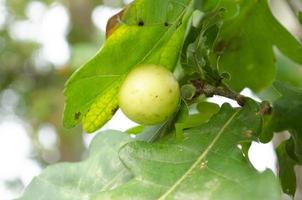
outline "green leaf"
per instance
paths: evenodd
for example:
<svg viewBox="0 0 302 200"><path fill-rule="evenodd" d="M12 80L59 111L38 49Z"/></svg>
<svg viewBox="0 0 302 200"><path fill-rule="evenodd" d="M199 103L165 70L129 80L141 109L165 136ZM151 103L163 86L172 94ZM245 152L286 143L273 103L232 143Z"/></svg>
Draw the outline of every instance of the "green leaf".
<svg viewBox="0 0 302 200"><path fill-rule="evenodd" d="M117 131L109 130L111 131L100 132L93 140L90 147L89 157L84 161L77 163L64 163L52 165L44 170L41 175L35 178L26 189L20 200L72 200L90 200L99 192L113 189L125 183L132 178L132 174L122 163L119 158L118 151L122 146L131 141L129 134ZM133 140L152 142L165 130L165 126L162 125L144 127L140 134Z"/></svg>
<svg viewBox="0 0 302 200"><path fill-rule="evenodd" d="M300 23L301 25L302 23L302 12L300 10L298 13L298 19Z"/></svg>
<svg viewBox="0 0 302 200"><path fill-rule="evenodd" d="M115 188L129 180L132 175L124 166L120 161L118 155L118 149L126 143L130 141L128 134L123 133L116 131L107 131L96 136L91 145L88 159L79 163L64 163L53 165L45 169L38 177L34 178L30 185L28 186L20 200L90 200L96 192L109 190Z"/></svg>
<svg viewBox="0 0 302 200"><path fill-rule="evenodd" d="M197 128L191 129L185 131L184 140L179 141L174 139L166 140L154 144L150 144L143 142L131 142L124 146L120 151L120 156L122 160L134 175L134 179L130 181L122 186L110 191L101 192L96 196L95 200L104 199L121 199L125 200L130 199L183 199L240 200L244 199L251 200L259 199L274 200L281 199L280 194L280 189L278 181L271 171L268 170L263 173L259 173L246 162L242 153L237 146L242 141L251 141L254 136L256 136L261 124L261 118L258 113L258 105L250 100L243 109L234 109L227 104L223 105L219 113L212 117L209 122Z"/></svg>
<svg viewBox="0 0 302 200"><path fill-rule="evenodd" d="M275 65L275 57L273 51L273 46L275 46L285 55L294 61L301 64L302 62L302 45L283 27L279 23L273 16L268 6L268 0L251 0L249 1L241 1L238 15L225 21L222 27L219 38L216 44L216 55L219 59L219 66L222 72L229 72L232 78L227 82L234 90L239 91L245 87L249 87L255 91L260 91L270 86L275 77L276 72Z"/></svg>
<svg viewBox="0 0 302 200"><path fill-rule="evenodd" d="M291 60L277 51L276 58L276 62L277 70L276 79L274 80L284 83L288 84L294 87L301 88L302 90L302 73L301 66ZM262 99L268 100L273 102L281 96L279 92L272 86L267 89L266 90L259 93L257 95Z"/></svg>
<svg viewBox="0 0 302 200"><path fill-rule="evenodd" d="M196 94L196 88L191 84L186 84L182 86L181 89L181 95L183 99L188 100L192 100L193 98Z"/></svg>
<svg viewBox="0 0 302 200"><path fill-rule="evenodd" d="M259 135L259 140L263 143L267 143L271 141L274 135L274 127L272 125L272 120L273 116L271 115L266 115L264 116L263 117L262 130L260 136Z"/></svg>
<svg viewBox="0 0 302 200"><path fill-rule="evenodd" d="M126 131L128 134L132 134L136 135L141 133L145 128L145 126L138 125L140 126L136 126L131 128Z"/></svg>
<svg viewBox="0 0 302 200"><path fill-rule="evenodd" d="M74 73L67 83L65 91L66 101L64 116L64 126L68 128L72 127L82 122L87 132L92 132L98 129L112 117L118 105L116 98L119 88L126 74L134 67L144 63L160 64L172 70L175 66L177 62L180 49L182 45L186 29L186 25L191 13L190 0L135 0L124 12L122 16L122 22L109 37L100 51L87 63Z"/></svg>
<svg viewBox="0 0 302 200"><path fill-rule="evenodd" d="M277 71L276 80L281 82L289 84L295 87L302 88L302 73L301 66L296 63L292 61L288 58L281 54L277 54L277 64L276 62L277 67Z"/></svg>
<svg viewBox="0 0 302 200"><path fill-rule="evenodd" d="M274 85L277 90L282 96L274 102L273 107L273 111L272 116L268 123L266 130L267 134L274 131L277 132L288 130L291 134L291 145L288 151L290 154L290 156L301 164L302 164L302 125L301 121L302 111L302 90L301 90L280 82L276 82Z"/></svg>
<svg viewBox="0 0 302 200"><path fill-rule="evenodd" d="M285 141L281 144L278 147L276 152L278 157L279 167L279 175L283 191L288 194L294 197L296 189L296 177L295 173L294 168L297 163L297 162L292 159L288 154L286 150L287 143L290 141L287 141L289 140Z"/></svg>
<svg viewBox="0 0 302 200"><path fill-rule="evenodd" d="M228 19L238 15L238 11L239 5L241 2L241 0L237 1L229 0L203 0L201 4L201 7L204 12L208 12L219 9L220 8L224 8L226 11L224 17L226 19Z"/></svg>
<svg viewBox="0 0 302 200"><path fill-rule="evenodd" d="M206 81L211 84L216 85L221 82L222 78L218 72L217 66L217 62L215 60L213 64L210 59L210 53L211 53L219 31L222 20L222 13L225 11L222 9L217 11L209 13L205 15L200 17L200 22L194 22L194 14L191 27L184 43L181 56L181 63L186 75L185 79L191 80L193 79L200 78Z"/></svg>
<svg viewBox="0 0 302 200"><path fill-rule="evenodd" d="M280 177L283 189L284 192L289 194L293 196L295 192L296 188L296 178L294 172L294 165L298 164L302 165L302 126L301 122L302 110L302 90L277 81L274 85L276 89L281 95L273 104L273 110L272 115L268 117L263 128L263 131L260 138L266 137L272 138L274 132L289 131L291 135L290 139L283 143L278 147L277 152L280 168Z"/></svg>
<svg viewBox="0 0 302 200"><path fill-rule="evenodd" d="M189 114L189 110L188 110L187 106L183 105L183 106L178 117L178 118L175 123L175 133L178 139L183 137L183 130L199 126L204 123L208 121L212 116L218 112L220 107L216 104L208 102L203 102L203 101L198 103L196 107L198 112L198 113L193 114Z"/></svg>

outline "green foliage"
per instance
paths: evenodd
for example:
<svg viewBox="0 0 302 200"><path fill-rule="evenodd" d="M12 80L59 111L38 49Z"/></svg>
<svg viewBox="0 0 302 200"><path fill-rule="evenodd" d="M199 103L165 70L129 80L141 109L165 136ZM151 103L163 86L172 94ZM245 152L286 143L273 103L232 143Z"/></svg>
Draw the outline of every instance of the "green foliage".
<svg viewBox="0 0 302 200"><path fill-rule="evenodd" d="M180 138L184 137L183 136L183 131L186 129L195 127L201 124L202 123L207 122L213 115L219 111L219 107L217 104L206 102L199 102L196 107L198 112L199 113L193 114L189 114L189 110L191 110L186 106L182 106L182 108L179 114L177 121L175 123L175 128L176 136Z"/></svg>
<svg viewBox="0 0 302 200"><path fill-rule="evenodd" d="M131 4L126 10L122 17L122 22L113 34L107 40L105 44L98 54L76 72L69 80L66 85L65 93L66 97L66 105L64 115L64 125L69 128L74 126L83 120L83 123L93 124L93 126L87 126L86 132L93 132L99 128L110 119L113 113L100 110L96 111L93 105L103 104L109 110L116 110L117 103L107 104L104 99L110 95L110 99L116 99L118 90L112 89L118 87L129 70L139 64L145 63L160 64L172 70L177 62L180 49L186 28L187 18L186 12L190 12L188 6L190 1L186 0L170 1L168 0L163 2L159 0L153 1L147 1L139 0ZM93 113L89 114L89 109L93 109ZM89 117L85 118L88 112ZM109 95L107 91L111 91Z"/></svg>
<svg viewBox="0 0 302 200"><path fill-rule="evenodd" d="M293 86L298 88L302 88L302 81L301 76L302 78L302 73L301 66L296 63L292 61L288 58L280 54L277 54L277 60L276 64L277 68L276 80L277 80L281 82L286 83Z"/></svg>
<svg viewBox="0 0 302 200"><path fill-rule="evenodd" d="M215 47L215 53L220 59L219 65L222 72L228 72L231 76L231 80L226 82L234 89L239 91L245 87L249 87L255 91L260 91L270 86L275 77L275 56L273 52L273 46L275 46L284 54L296 62L302 64L302 47L296 39L288 33L285 28L281 26L273 16L268 6L268 1L264 0L252 0L250 1L241 1L240 6L240 12L230 19L224 22Z"/></svg>
<svg viewBox="0 0 302 200"><path fill-rule="evenodd" d="M294 166L297 164L302 164L302 126L301 122L302 110L302 90L301 90L280 82L276 82L275 85L276 90L280 93L281 97L276 100L273 105L273 110L272 115L267 117L264 128L262 133L262 137L268 138L268 142L271 139L274 132L280 132L285 130L289 131L291 135L290 139L286 141L279 146L277 150L280 168L280 178L282 183L283 191L293 196L295 192L296 188L296 179L294 171Z"/></svg>
<svg viewBox="0 0 302 200"><path fill-rule="evenodd" d="M298 19L301 25L302 23L302 12L299 12L298 15Z"/></svg>
<svg viewBox="0 0 302 200"><path fill-rule="evenodd" d="M294 168L297 163L297 162L292 159L288 154L286 148L287 141L284 141L277 149L277 153L279 164L279 175L282 187L284 192L292 196L292 198L295 194L296 188L296 177L295 173Z"/></svg>
<svg viewBox="0 0 302 200"><path fill-rule="evenodd" d="M189 30L188 36L187 36L183 46L181 57L181 61L183 69L184 69L185 79L200 78L210 83L215 85L221 82L222 78L218 71L218 67L216 62L211 62L210 55L213 51L213 46L217 36L221 23L223 10L219 10L202 17L201 12L195 12L192 18L192 24Z"/></svg>
<svg viewBox="0 0 302 200"><path fill-rule="evenodd" d="M274 84L275 88L279 91L282 96L275 102L274 103L273 117L272 121L273 125L274 126L276 131L288 130L293 131L291 130L296 131L302 134L302 125L300 122L299 116L301 116L302 112L302 90L297 88L292 87L288 85L280 83L281 82L277 82Z"/></svg>
<svg viewBox="0 0 302 200"><path fill-rule="evenodd" d="M240 141L253 139L245 132L249 131L257 133L262 119L257 115L258 107L253 102L249 102L245 108L240 110L231 108L229 105L224 105L219 113L212 118L209 123L194 129L191 129L185 132L185 140L181 141L170 139L153 145L143 142L133 142L129 143L122 148L120 152L121 159L134 175L134 179L130 181L126 184L114 190L100 193L95 200L100 199L209 199L268 199L280 199L280 194L278 182L271 172L267 171L262 174L258 174L255 170L246 163L244 158L237 146Z"/></svg>
<svg viewBox="0 0 302 200"><path fill-rule="evenodd" d="M293 159L302 164L302 126L301 122L302 110L302 90L277 82L275 85L276 89L280 92L282 96L274 102L272 115L270 119L266 130L266 134L272 134L273 131L279 132L281 131L288 130L291 134L291 139L289 143L288 142L289 147L288 152Z"/></svg>
<svg viewBox="0 0 302 200"><path fill-rule="evenodd" d="M235 109L226 104L222 106L218 114L214 115L208 123L201 123L195 128L187 129L184 133L185 140L174 139L173 135L163 138L153 145L147 142L129 142L128 136L119 132L110 131L97 135L92 144L89 159L81 163L56 165L49 168L32 182L22 199L59 199L180 199L187 198L196 199L210 197L214 199L260 199L280 199L280 190L277 178L268 170L260 174L248 163L237 145L243 141L250 141L257 136L261 123L261 117L257 114L260 106L250 99L243 109Z"/></svg>
<svg viewBox="0 0 302 200"><path fill-rule="evenodd" d="M34 179L23 195L19 200L30 200L34 199L45 200L51 199L62 200L72 200L79 199L77 200L91 199L96 192L109 190L119 186L131 178L131 174L123 165L119 159L117 152L121 146L130 141L129 135L116 131L107 131L97 136L91 144L89 158L83 162L77 163L65 163L54 165L48 168L39 176Z"/></svg>
<svg viewBox="0 0 302 200"><path fill-rule="evenodd" d="M65 91L66 101L64 116L64 127L71 128L82 122L85 132L94 132L111 119L118 107L117 95L125 77L131 69L141 64L160 64L175 72L181 86L182 100L176 113L163 123L153 126L136 126L125 133L110 131L98 135L92 144L89 158L85 162L60 164L49 168L32 182L21 199L85 199L89 200L108 199L230 199L281 199L281 183L283 191L293 196L296 189L294 166L302 164L302 125L300 121L302 114L302 90L294 87L301 87L302 46L273 16L266 0L241 0L237 1L225 0L208 1L194 0L136 0L115 17L116 21L109 26L106 42L99 52L71 76L66 85ZM269 169L261 173L254 169L248 159L247 154L252 141L270 142L275 132L290 131L291 137L277 148L279 163L279 181ZM237 101L241 108L234 108L227 104L221 106L207 102L205 98L220 95ZM265 101L260 103L236 93L246 87L256 92L267 90L261 96ZM131 140L129 134L136 135L135 141Z"/></svg>

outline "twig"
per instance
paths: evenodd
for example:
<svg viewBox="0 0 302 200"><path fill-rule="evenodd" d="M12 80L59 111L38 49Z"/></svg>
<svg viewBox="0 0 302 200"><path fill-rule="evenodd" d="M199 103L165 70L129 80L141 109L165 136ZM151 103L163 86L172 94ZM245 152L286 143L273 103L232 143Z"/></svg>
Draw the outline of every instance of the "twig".
<svg viewBox="0 0 302 200"><path fill-rule="evenodd" d="M268 101L263 101L260 106L259 113L259 114L264 115L271 115L272 113L272 107Z"/></svg>
<svg viewBox="0 0 302 200"><path fill-rule="evenodd" d="M240 106L244 106L247 97L233 91L226 86L214 86L210 84L204 82L200 80L191 80L190 82L196 89L196 96L202 95L203 94L207 97L211 97L215 95L217 95L229 98L235 100ZM262 115L268 115L272 114L272 107L268 101L262 101L260 105L259 111L258 113Z"/></svg>
<svg viewBox="0 0 302 200"><path fill-rule="evenodd" d="M240 106L244 106L246 97L233 91L226 87L222 86L214 86L204 82L200 80L190 80L191 84L196 88L196 95L200 95L203 94L207 97L211 97L215 95L217 95L229 98L235 100Z"/></svg>

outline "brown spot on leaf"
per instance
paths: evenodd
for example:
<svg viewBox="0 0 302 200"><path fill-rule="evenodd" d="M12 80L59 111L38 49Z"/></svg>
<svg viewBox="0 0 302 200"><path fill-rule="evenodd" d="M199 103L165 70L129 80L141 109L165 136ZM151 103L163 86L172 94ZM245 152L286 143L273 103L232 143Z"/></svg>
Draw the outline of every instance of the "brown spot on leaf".
<svg viewBox="0 0 302 200"><path fill-rule="evenodd" d="M208 160L207 162L207 160L205 161L200 164L200 168L201 170L207 167Z"/></svg>
<svg viewBox="0 0 302 200"><path fill-rule="evenodd" d="M115 112L119 109L118 108L117 106L116 108L114 108L111 110L112 114L112 115L116 113Z"/></svg>
<svg viewBox="0 0 302 200"><path fill-rule="evenodd" d="M175 28L177 28L182 25L182 24L181 20L177 25L177 27Z"/></svg>
<svg viewBox="0 0 302 200"><path fill-rule="evenodd" d="M170 25L168 24L170 23L166 22L165 21L164 26L168 27Z"/></svg>
<svg viewBox="0 0 302 200"><path fill-rule="evenodd" d="M81 113L80 112L76 112L74 115L74 119L76 120L80 120L79 119L81 115Z"/></svg>
<svg viewBox="0 0 302 200"><path fill-rule="evenodd" d="M269 115L272 114L273 109L272 107L268 101L263 101L260 106L259 112L257 114L265 115Z"/></svg>
<svg viewBox="0 0 302 200"><path fill-rule="evenodd" d="M253 134L252 130L247 130L244 132L244 136L247 138L251 138L253 135Z"/></svg>
<svg viewBox="0 0 302 200"><path fill-rule="evenodd" d="M110 18L107 23L106 30L106 38L109 38L118 27L121 23L121 20L124 13L127 9L128 7L126 6L125 8L115 15Z"/></svg>
<svg viewBox="0 0 302 200"><path fill-rule="evenodd" d="M218 42L214 49L214 52L218 55L222 55L224 50L225 50L225 49L227 45L226 41L222 40Z"/></svg>
<svg viewBox="0 0 302 200"><path fill-rule="evenodd" d="M141 20L138 22L138 26L144 26L144 22L145 21Z"/></svg>

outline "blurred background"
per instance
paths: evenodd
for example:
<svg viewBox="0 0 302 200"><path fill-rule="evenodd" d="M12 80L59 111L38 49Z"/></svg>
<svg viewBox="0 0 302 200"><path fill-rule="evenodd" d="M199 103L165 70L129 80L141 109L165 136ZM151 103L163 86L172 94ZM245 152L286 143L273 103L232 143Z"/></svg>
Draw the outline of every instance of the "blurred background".
<svg viewBox="0 0 302 200"><path fill-rule="evenodd" d="M33 177L39 174L48 165L64 161L75 162L83 159L87 154L87 149L93 135L83 134L80 127L69 130L62 128L62 117L64 102L63 90L65 82L74 71L96 53L104 41L105 28L108 18L119 11L123 6L132 0L15 0L0 0L0 200L6 200L16 198L21 195L24 188L29 184ZM298 1L272 0L272 7L275 14L283 25L298 38L302 36L301 28L295 17L295 12L302 10ZM276 159L271 145L255 144L251 151L259 155L250 158L254 161L256 168L263 171L268 166L276 172ZM119 111L115 118L106 125L103 129L113 128L123 131L134 124L127 120ZM222 103L227 100L214 98L213 101ZM245 90L245 94L252 95L249 90ZM285 60L284 65L289 64Z"/></svg>
<svg viewBox="0 0 302 200"><path fill-rule="evenodd" d="M63 90L65 82L72 72L93 56L101 46L104 40L104 33L107 20L129 1L115 0L41 0L37 1L25 0L0 0L0 200L13 199L21 194L25 186L29 184L33 176L37 175L48 165L61 161L78 161L85 157L86 150L90 139L83 134L80 127L69 130L62 128L62 117L64 102Z"/></svg>

